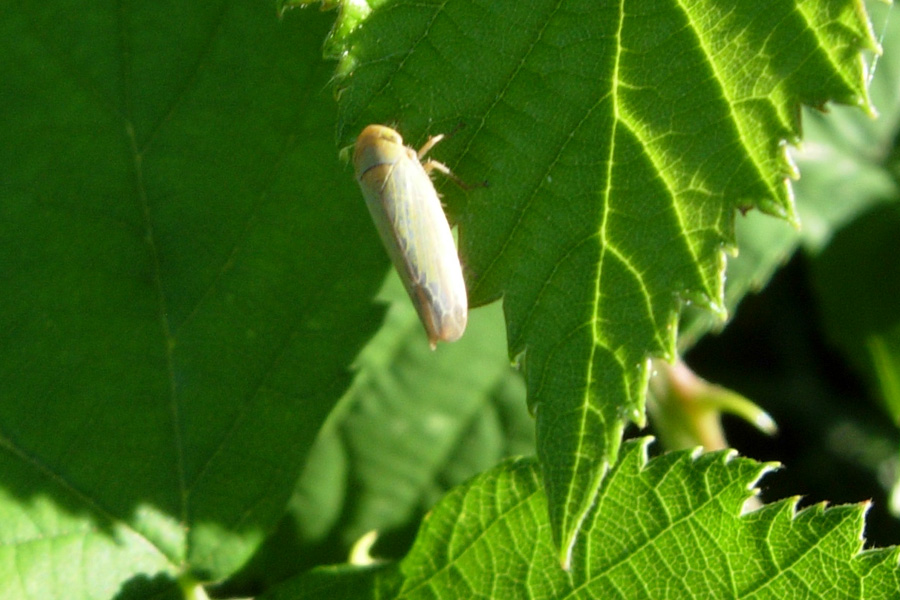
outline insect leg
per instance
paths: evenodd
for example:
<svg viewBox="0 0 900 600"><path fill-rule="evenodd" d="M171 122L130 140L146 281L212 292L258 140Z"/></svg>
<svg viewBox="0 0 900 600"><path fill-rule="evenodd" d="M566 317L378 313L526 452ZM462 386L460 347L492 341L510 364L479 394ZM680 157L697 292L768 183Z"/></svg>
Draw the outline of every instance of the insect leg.
<svg viewBox="0 0 900 600"><path fill-rule="evenodd" d="M465 191L470 191L476 188L483 187L488 187L488 183L486 181L479 184L473 185L468 184L455 175L446 165L438 161L430 159L421 164L425 171L430 174L431 170L436 170L442 173L456 183L459 187Z"/></svg>
<svg viewBox="0 0 900 600"><path fill-rule="evenodd" d="M418 150L417 155L420 160L439 142L445 137L443 133L435 136L431 136L422 147Z"/></svg>

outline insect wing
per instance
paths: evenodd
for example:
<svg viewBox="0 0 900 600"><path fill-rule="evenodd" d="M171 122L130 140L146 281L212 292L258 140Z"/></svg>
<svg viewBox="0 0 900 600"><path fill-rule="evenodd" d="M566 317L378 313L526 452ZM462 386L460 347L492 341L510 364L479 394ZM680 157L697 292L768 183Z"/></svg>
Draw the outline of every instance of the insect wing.
<svg viewBox="0 0 900 600"><path fill-rule="evenodd" d="M385 170L381 189L373 194L372 188L365 194L369 208L383 241L426 328L432 347L439 341L455 341L464 333L467 319L467 297L461 268L450 228L431 180L413 152L409 151L391 165L382 165Z"/></svg>

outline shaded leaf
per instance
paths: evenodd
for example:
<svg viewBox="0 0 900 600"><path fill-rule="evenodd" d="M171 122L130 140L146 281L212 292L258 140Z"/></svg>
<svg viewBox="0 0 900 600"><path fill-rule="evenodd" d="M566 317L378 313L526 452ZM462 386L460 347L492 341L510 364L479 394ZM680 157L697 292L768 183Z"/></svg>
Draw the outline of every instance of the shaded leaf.
<svg viewBox="0 0 900 600"><path fill-rule="evenodd" d="M383 296L393 301L383 328L354 363L359 371L352 386L322 437L337 436L347 454L349 496L342 533L345 543L351 543L370 530L387 530L407 524L416 511L426 511L447 489L488 468L506 456L504 431L471 449L479 460L467 469L458 460L459 446L468 436L485 410L491 410L493 391L512 373L504 351L502 320L499 307L473 312L465 338L434 353L423 341L423 328L398 278L392 274ZM442 481L442 474L455 466L463 471L451 481ZM320 485L318 479L300 482L307 489Z"/></svg>
<svg viewBox="0 0 900 600"><path fill-rule="evenodd" d="M354 381L318 437L279 531L269 540L251 565L236 576L227 589L246 595L246 590L263 588L317 564L346 561L352 546L370 530L381 537L375 555L403 556L410 542L399 533L414 529L423 515L447 490L512 454L533 453L533 421L526 411L522 378L511 369L505 351L502 317L499 304L471 312L465 337L431 352L418 316L395 272L391 274L378 298L390 303L383 327L356 359Z"/></svg>
<svg viewBox="0 0 900 600"><path fill-rule="evenodd" d="M0 524L0 598L109 598L134 575L195 573L202 578L219 578L243 564L280 517L321 423L350 382L349 364L378 324L382 312L370 302L388 265L349 172L338 160L333 141L333 101L326 89L333 68L320 60L321 40L330 25L328 16L312 12L279 23L270 5L178 4L16 3L3 10L0 112L0 262L3 266L0 323Z"/></svg>
<svg viewBox="0 0 900 600"><path fill-rule="evenodd" d="M900 303L900 263L889 258L897 252L900 235L900 203L897 197L894 202L867 214L839 233L825 251L820 254L814 264L814 274L825 326L834 341L843 349L851 363L866 376L885 403L885 407L895 424L900 425Z"/></svg>

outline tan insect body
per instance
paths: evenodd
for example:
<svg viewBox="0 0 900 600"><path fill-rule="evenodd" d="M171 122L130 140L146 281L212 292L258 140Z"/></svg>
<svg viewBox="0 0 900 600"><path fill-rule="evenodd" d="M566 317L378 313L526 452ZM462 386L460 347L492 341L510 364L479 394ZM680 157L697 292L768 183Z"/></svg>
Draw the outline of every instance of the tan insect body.
<svg viewBox="0 0 900 600"><path fill-rule="evenodd" d="M468 302L462 271L450 227L429 174L434 169L449 174L449 169L441 163L431 160L420 162L424 156L443 136L431 137L418 152L404 145L402 138L394 129L380 125L368 125L357 138L353 158L356 176L381 238L400 276L426 330L432 350L438 341L451 342L461 338L466 326Z"/></svg>

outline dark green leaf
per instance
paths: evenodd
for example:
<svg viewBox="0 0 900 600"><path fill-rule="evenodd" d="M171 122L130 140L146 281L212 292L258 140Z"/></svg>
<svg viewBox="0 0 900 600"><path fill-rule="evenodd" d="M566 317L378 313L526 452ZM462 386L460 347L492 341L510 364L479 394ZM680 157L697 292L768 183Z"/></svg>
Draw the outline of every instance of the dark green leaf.
<svg viewBox="0 0 900 600"><path fill-rule="evenodd" d="M271 6L245 3L179 4L16 3L0 16L0 81L0 131L0 262L3 266L0 321L0 474L0 598L110 598L132 574L191 570L203 577L222 577L243 564L280 517L321 423L350 381L348 366L380 321L381 311L371 303L387 264L348 168L338 161L333 135L333 102L326 88L333 68L319 59L330 17L311 11L279 23Z"/></svg>

